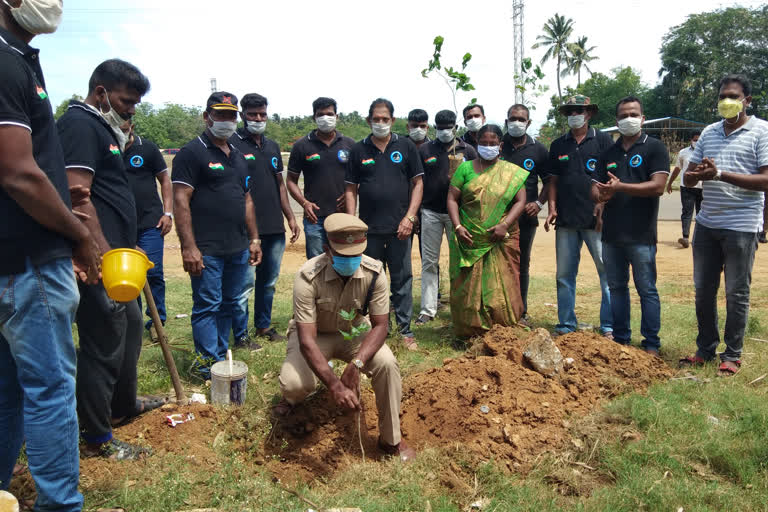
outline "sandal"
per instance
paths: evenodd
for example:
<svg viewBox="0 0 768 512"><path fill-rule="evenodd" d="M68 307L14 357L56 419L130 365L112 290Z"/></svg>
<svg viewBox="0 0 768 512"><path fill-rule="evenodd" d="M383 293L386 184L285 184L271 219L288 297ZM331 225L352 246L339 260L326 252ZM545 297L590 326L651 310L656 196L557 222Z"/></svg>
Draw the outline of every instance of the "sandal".
<svg viewBox="0 0 768 512"><path fill-rule="evenodd" d="M407 337L403 337L403 343L404 347L408 349L410 351L416 351L418 350L418 346L413 336L409 336Z"/></svg>
<svg viewBox="0 0 768 512"><path fill-rule="evenodd" d="M99 446L98 448L91 452L81 448L80 452L83 458L93 458L97 457L120 461L134 460L138 460L152 453L151 449L137 445L124 442L114 438L109 441Z"/></svg>
<svg viewBox="0 0 768 512"><path fill-rule="evenodd" d="M700 367L704 366L708 362L696 354L692 356L687 356L679 360L678 365L679 368Z"/></svg>
<svg viewBox="0 0 768 512"><path fill-rule="evenodd" d="M26 465L16 463L12 471L12 476L15 477L20 475L24 473L29 469Z"/></svg>
<svg viewBox="0 0 768 512"><path fill-rule="evenodd" d="M734 361L724 361L719 365L718 370L718 376L725 377L729 377L735 375L740 371L741 362L739 359ZM732 362L732 365L728 364Z"/></svg>

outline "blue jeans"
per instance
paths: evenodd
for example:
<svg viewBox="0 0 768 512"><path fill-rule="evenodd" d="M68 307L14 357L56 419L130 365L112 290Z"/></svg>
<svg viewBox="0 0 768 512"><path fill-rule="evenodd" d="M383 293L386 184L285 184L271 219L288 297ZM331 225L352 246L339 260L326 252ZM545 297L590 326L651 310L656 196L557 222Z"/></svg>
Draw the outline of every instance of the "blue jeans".
<svg viewBox="0 0 768 512"><path fill-rule="evenodd" d="M557 332L563 333L572 332L577 329L577 320L575 312L576 290L576 281L580 260L582 244L586 244L594 262L598 273L602 295L600 311L600 328L603 333L612 332L612 316L610 302L610 293L603 263L601 233L591 229L575 229L559 227L556 230L556 259L557 263L556 279L557 285L558 319Z"/></svg>
<svg viewBox="0 0 768 512"><path fill-rule="evenodd" d="M757 243L757 233L749 233L723 229L711 229L697 223L695 227L693 241L694 281L696 292L695 306L698 326L697 347L697 355L706 360L714 359L720 341L718 323L717 295L720 284L721 274L725 273L726 309L727 313L724 332L725 351L721 355L721 361L733 361L740 360L743 346L743 340L749 314L751 275Z"/></svg>
<svg viewBox="0 0 768 512"><path fill-rule="evenodd" d="M306 256L308 260L323 253L323 245L328 243L327 236L323 225L326 217L318 217L317 223L313 224L304 217L303 221L306 244Z"/></svg>
<svg viewBox="0 0 768 512"><path fill-rule="evenodd" d="M286 244L284 232L279 234L261 236L262 260L255 270L254 327L258 329L267 329L271 326L272 307L276 284L279 276L282 259Z"/></svg>
<svg viewBox="0 0 768 512"><path fill-rule="evenodd" d="M70 258L62 258L37 266L28 264L25 273L0 277L0 439L0 489L8 489L15 461L25 440L29 468L37 489L36 511L80 511L84 499L78 491L79 470L78 427L75 403L76 355L72 332L79 296Z"/></svg>
<svg viewBox="0 0 768 512"><path fill-rule="evenodd" d="M249 252L247 249L234 254L225 256L203 256L204 268L200 276L190 276L193 295L193 304L191 320L195 350L203 358L209 362L225 360L229 342L229 334L233 327L233 319L239 306L239 300L248 288L251 271L248 263Z"/></svg>
<svg viewBox="0 0 768 512"><path fill-rule="evenodd" d="M614 341L627 345L631 342L629 279L629 268L631 264L633 282L640 298L642 346L646 349L660 350L659 334L661 319L660 301L656 286L656 245L634 245L624 246L603 242L603 258L610 291L610 300L612 312Z"/></svg>
<svg viewBox="0 0 768 512"><path fill-rule="evenodd" d="M412 284L411 247L411 236L403 240L399 240L396 235L369 234L365 254L382 262L390 273L391 302L395 312L395 318L399 334L405 337L412 337L411 322L413 310Z"/></svg>
<svg viewBox="0 0 768 512"><path fill-rule="evenodd" d="M161 230L157 228L151 228L139 232L137 244L141 249L145 251L149 260L153 262L155 266L151 269L147 271L147 278L158 312L161 322L166 323L165 290L165 282L163 272L164 239L161 235ZM149 319L145 324L145 328L149 328L152 324L148 307L145 312ZM141 294L138 299L141 308Z"/></svg>

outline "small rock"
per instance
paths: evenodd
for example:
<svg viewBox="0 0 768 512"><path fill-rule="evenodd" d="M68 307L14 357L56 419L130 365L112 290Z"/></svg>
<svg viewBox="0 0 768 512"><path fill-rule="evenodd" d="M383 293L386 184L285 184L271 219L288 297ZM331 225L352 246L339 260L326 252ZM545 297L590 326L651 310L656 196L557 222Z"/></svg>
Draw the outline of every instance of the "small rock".
<svg viewBox="0 0 768 512"><path fill-rule="evenodd" d="M481 389L484 391L487 391L488 389L488 385L483 385Z"/></svg>
<svg viewBox="0 0 768 512"><path fill-rule="evenodd" d="M226 436L225 432L222 431L217 434L214 439L213 444L213 449L217 449L224 445L226 441Z"/></svg>
<svg viewBox="0 0 768 512"><path fill-rule="evenodd" d="M546 408L550 407L550 403L548 402L542 402L541 406Z"/></svg>
<svg viewBox="0 0 768 512"><path fill-rule="evenodd" d="M168 403L170 404L165 404L160 407L160 410L163 411L174 411L178 409L178 407L176 404L172 404Z"/></svg>
<svg viewBox="0 0 768 512"><path fill-rule="evenodd" d="M568 357L563 360L563 366L565 370L572 368L575 362L575 358Z"/></svg>
<svg viewBox="0 0 768 512"><path fill-rule="evenodd" d="M490 409L487 405L484 405L480 406L480 411L485 414L487 414L490 410Z"/></svg>
<svg viewBox="0 0 768 512"><path fill-rule="evenodd" d="M444 366L450 363L453 359L451 358L446 358L443 360L443 364Z"/></svg>
<svg viewBox="0 0 768 512"><path fill-rule="evenodd" d="M577 438L573 438L571 441L571 442L576 449L581 450L584 448L584 444L582 440Z"/></svg>
<svg viewBox="0 0 768 512"><path fill-rule="evenodd" d="M550 334L546 329L538 328L529 340L523 354L525 358L537 372L550 378L563 370L563 358L560 351L553 341Z"/></svg>

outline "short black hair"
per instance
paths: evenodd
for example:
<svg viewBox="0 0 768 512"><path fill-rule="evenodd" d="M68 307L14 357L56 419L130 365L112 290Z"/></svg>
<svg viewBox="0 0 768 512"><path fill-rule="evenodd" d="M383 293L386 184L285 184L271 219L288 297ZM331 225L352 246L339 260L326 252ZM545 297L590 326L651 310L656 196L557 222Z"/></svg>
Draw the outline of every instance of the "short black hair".
<svg viewBox="0 0 768 512"><path fill-rule="evenodd" d="M244 95L240 101L240 105L243 112L249 108L255 108L269 105L266 97L256 93L249 93Z"/></svg>
<svg viewBox="0 0 768 512"><path fill-rule="evenodd" d="M146 95L150 88L150 83L147 77L134 65L120 59L109 59L98 65L94 70L89 81L89 95L95 91L96 87L101 86L110 91L116 88L121 87L130 90L134 90L142 96Z"/></svg>
<svg viewBox="0 0 768 512"><path fill-rule="evenodd" d="M691 140L694 136L700 136L702 132L702 131L697 129L691 132L690 136Z"/></svg>
<svg viewBox="0 0 768 512"><path fill-rule="evenodd" d="M337 104L335 100L331 98L327 97L319 97L313 101L312 105L313 109L313 117L317 112L318 110L327 108L328 107L333 107L334 113L338 113L337 108Z"/></svg>
<svg viewBox="0 0 768 512"><path fill-rule="evenodd" d="M466 113L470 110L474 108L478 108L480 109L483 116L485 115L484 111L484 107L482 105L475 103L476 104L467 105L462 111L462 115L465 119L466 117Z"/></svg>
<svg viewBox="0 0 768 512"><path fill-rule="evenodd" d="M728 74L720 80L718 87L718 91L725 85L736 82L740 84L745 97L750 96L752 89L750 80L743 74Z"/></svg>
<svg viewBox="0 0 768 512"><path fill-rule="evenodd" d="M631 95L620 99L616 105L616 115L618 115L618 110L620 105L628 103L632 103L637 102L640 106L641 113L644 113L642 100L635 96Z"/></svg>
<svg viewBox="0 0 768 512"><path fill-rule="evenodd" d="M456 113L451 110L440 110L435 116L435 125L445 125L449 124L452 126L456 126Z"/></svg>
<svg viewBox="0 0 768 512"><path fill-rule="evenodd" d="M415 122L419 123L424 122L428 122L429 118L428 114L425 110L416 108L409 112L407 120L411 122Z"/></svg>
<svg viewBox="0 0 768 512"><path fill-rule="evenodd" d="M528 118L530 121L530 113L529 108L522 104L518 103L513 105L508 109L507 114L507 118L512 110L523 110L525 111Z"/></svg>
<svg viewBox="0 0 768 512"><path fill-rule="evenodd" d="M384 98L376 98L371 104L369 108L369 113L368 118L372 117L373 111L377 106L384 105L389 110L390 116L394 117L394 107L391 101Z"/></svg>
<svg viewBox="0 0 768 512"><path fill-rule="evenodd" d="M502 129L498 125L494 124L487 124L482 127L478 131L476 139L479 140L482 135L488 132L491 132L497 135L500 141L503 137Z"/></svg>

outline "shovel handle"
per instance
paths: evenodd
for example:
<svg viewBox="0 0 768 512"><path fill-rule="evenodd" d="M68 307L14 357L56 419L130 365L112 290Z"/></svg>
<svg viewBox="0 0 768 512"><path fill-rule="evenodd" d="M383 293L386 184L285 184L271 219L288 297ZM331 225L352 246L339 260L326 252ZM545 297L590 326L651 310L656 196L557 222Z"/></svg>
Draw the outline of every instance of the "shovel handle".
<svg viewBox="0 0 768 512"><path fill-rule="evenodd" d="M158 335L158 340L160 344L164 359L169 372L176 395L177 402L183 402L185 399L185 394L178 373L165 333L163 325L160 319L158 311L148 282L146 282L143 291L149 310L153 325Z"/></svg>

